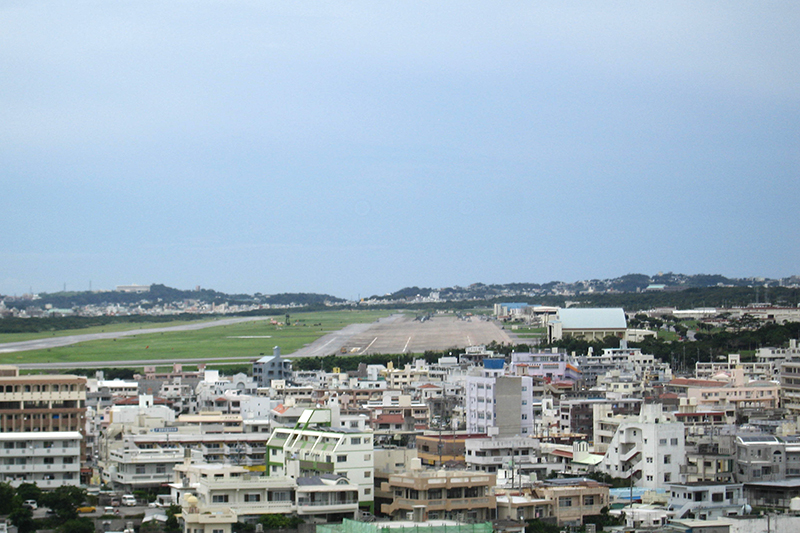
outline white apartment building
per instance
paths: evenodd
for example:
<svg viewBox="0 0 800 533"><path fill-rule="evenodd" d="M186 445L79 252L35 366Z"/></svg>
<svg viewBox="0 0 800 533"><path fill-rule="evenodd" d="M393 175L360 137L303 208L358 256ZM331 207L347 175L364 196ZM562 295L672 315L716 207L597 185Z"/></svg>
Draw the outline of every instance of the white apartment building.
<svg viewBox="0 0 800 533"><path fill-rule="evenodd" d="M595 451L606 453L603 462L597 466L599 470L618 478L632 479L635 486L651 489L663 487L667 483L676 483L681 479L680 474L685 456L684 423L670 421L661 410L661 404L644 404L639 416L595 416Z"/></svg>
<svg viewBox="0 0 800 533"><path fill-rule="evenodd" d="M488 434L502 436L533 435L534 419L533 378L529 376L505 376L503 360L497 359L484 360L484 366L478 375L467 376L465 381L466 395L466 424L468 433Z"/></svg>
<svg viewBox="0 0 800 533"><path fill-rule="evenodd" d="M122 434L120 429L105 433L101 442L100 464L104 482L129 491L157 486L172 481L174 467L182 462L187 449L197 454L206 462L238 465L251 468L263 467L266 450L265 442L268 436L262 433L205 433L198 427L155 427L141 430L139 434Z"/></svg>
<svg viewBox="0 0 800 533"><path fill-rule="evenodd" d="M727 373L730 375L734 369L740 368L743 372L744 378L750 381L765 381L778 380L780 364L773 361L766 361L745 363L741 362L740 354L728 354L726 362L696 362L695 377L698 379L712 379L720 373Z"/></svg>
<svg viewBox="0 0 800 533"><path fill-rule="evenodd" d="M597 377L596 386L591 390L596 390L603 391L606 398L610 400L618 400L632 398L642 398L645 392L645 383L640 376L632 372L626 372L618 370L610 370L603 375Z"/></svg>
<svg viewBox="0 0 800 533"><path fill-rule="evenodd" d="M743 485L740 483L704 482L669 484L670 497L668 506L673 514L673 519L694 518L701 520L713 520L724 517L744 515L747 502L743 495Z"/></svg>
<svg viewBox="0 0 800 533"><path fill-rule="evenodd" d="M612 370L618 370L635 374L639 379L651 382L656 381L669 381L673 376L671 367L667 364L657 360L654 355L642 353L639 348L628 348L627 343L623 338L619 348L605 348L600 355L594 355L592 351L586 356L577 357L583 379L589 386L594 385L599 377Z"/></svg>
<svg viewBox="0 0 800 533"><path fill-rule="evenodd" d="M358 512L358 487L345 477L332 474L298 478L260 475L238 466L210 464L189 464L185 463L175 468L175 482L170 485L173 501L185 501L188 495L196 496L198 508L203 512L214 514L229 509L240 519L244 517L255 517L265 514L296 514L309 521L340 521L344 518L354 519Z"/></svg>
<svg viewBox="0 0 800 533"><path fill-rule="evenodd" d="M428 381L428 375L429 371L427 363L422 359L416 359L413 364L407 364L401 369L395 368L391 361L387 364L386 377L388 388L392 389L407 390L412 384L423 381Z"/></svg>
<svg viewBox="0 0 800 533"><path fill-rule="evenodd" d="M129 491L158 487L172 480L174 466L183 462L183 448L173 448L118 448L109 451L106 461L101 461L103 482L116 488L120 488Z"/></svg>
<svg viewBox="0 0 800 533"><path fill-rule="evenodd" d="M42 489L54 489L61 486L78 486L80 482L81 450L82 435L78 432L30 432L0 433L0 481L8 483L15 487L23 483L34 483Z"/></svg>
<svg viewBox="0 0 800 533"><path fill-rule="evenodd" d="M350 421L355 427L342 427L337 405L333 405L331 409L309 409L304 412L295 428L275 428L267 442L267 475L272 476L288 476L295 479L324 474L337 474L345 477L358 488L358 500L360 505L372 508L374 497L373 491L374 483L373 434L371 430L359 428L359 420Z"/></svg>
<svg viewBox="0 0 800 533"><path fill-rule="evenodd" d="M465 461L469 470L490 473L497 473L499 469L508 468L518 473L528 473L539 470L544 467L542 457L540 453L540 442L536 439L525 437L515 436L504 438L469 438L464 440L465 448Z"/></svg>

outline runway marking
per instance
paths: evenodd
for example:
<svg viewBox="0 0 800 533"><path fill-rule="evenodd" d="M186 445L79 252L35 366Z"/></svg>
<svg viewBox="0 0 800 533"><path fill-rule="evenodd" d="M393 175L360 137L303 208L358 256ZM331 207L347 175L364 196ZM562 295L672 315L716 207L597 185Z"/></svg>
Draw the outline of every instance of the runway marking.
<svg viewBox="0 0 800 533"><path fill-rule="evenodd" d="M337 340L337 337L333 337L327 342L318 349L322 349L324 348L329 344L333 342L335 340Z"/></svg>
<svg viewBox="0 0 800 533"><path fill-rule="evenodd" d="M375 337L372 342L362 350L362 353L365 353L372 345L376 341L378 337Z"/></svg>
<svg viewBox="0 0 800 533"><path fill-rule="evenodd" d="M410 335L402 351L402 353L405 353L407 349L409 344L412 337Z"/></svg>

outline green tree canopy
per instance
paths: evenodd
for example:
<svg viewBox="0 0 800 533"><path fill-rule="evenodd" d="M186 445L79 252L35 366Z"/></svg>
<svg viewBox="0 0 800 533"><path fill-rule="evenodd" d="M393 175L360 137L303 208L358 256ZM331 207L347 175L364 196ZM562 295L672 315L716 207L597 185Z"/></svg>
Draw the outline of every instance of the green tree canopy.
<svg viewBox="0 0 800 533"><path fill-rule="evenodd" d="M74 521L78 518L77 507L81 505L86 499L87 495L85 489L73 486L61 486L52 491L47 492L42 494L41 500L43 504L53 510L61 521L65 522L70 521Z"/></svg>

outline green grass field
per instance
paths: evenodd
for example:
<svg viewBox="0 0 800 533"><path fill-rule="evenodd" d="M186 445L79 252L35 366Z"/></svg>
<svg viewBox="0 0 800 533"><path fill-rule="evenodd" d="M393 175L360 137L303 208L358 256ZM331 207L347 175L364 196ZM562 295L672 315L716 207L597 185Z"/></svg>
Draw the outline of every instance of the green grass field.
<svg viewBox="0 0 800 533"><path fill-rule="evenodd" d="M201 319L199 320L177 320L169 322L146 322L136 323L130 322L91 327L80 329L75 329L52 331L29 333L6 333L0 334L0 343L19 342L45 338L58 337L82 334L90 334L106 332L117 332L141 329L147 329L200 323L207 322L211 322L215 319Z"/></svg>
<svg viewBox="0 0 800 533"><path fill-rule="evenodd" d="M199 330L137 335L110 340L100 340L45 350L35 350L3 354L0 358L0 364L87 362L93 361L204 358L229 357L257 358L262 355L271 354L274 346L280 346L282 354L290 354L307 344L330 332L339 330L349 324L371 322L390 315L392 311L350 310L305 313L290 313L291 326L273 325L267 319ZM57 333L78 334L91 332L85 329ZM158 328L178 324L177 323L158 323ZM285 316L276 316L276 320L285 320Z"/></svg>

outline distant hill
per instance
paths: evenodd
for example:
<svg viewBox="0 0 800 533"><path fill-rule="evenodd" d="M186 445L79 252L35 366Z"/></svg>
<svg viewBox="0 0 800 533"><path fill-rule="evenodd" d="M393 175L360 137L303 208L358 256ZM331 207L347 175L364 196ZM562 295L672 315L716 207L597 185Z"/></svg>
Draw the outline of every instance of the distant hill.
<svg viewBox="0 0 800 533"><path fill-rule="evenodd" d="M254 295L240 294L227 294L210 289L182 290L159 284L152 284L148 292L137 293L112 291L97 291L42 293L34 300L4 300L7 308L34 305L38 307L49 305L57 309L71 309L75 307L121 305L139 305L147 307L157 303L197 302L202 304L257 305L287 306L294 305L322 305L326 303L345 303L344 299L329 295L310 293L285 293L270 295L258 293Z"/></svg>
<svg viewBox="0 0 800 533"><path fill-rule="evenodd" d="M535 300L539 303L560 302L570 298L590 301L599 300L615 301L625 298L613 298L615 294L675 292L693 289L756 288L800 288L800 279L796 276L779 280L764 278L729 278L721 275L660 273L652 276L633 273L616 278L602 280L596 279L571 282L552 281L544 284L530 283L487 284L477 283L464 287L425 288L411 287L381 296L375 295L368 299L373 302L430 302L437 299L443 301L483 300L496 301L510 301L515 298L524 301ZM675 297L667 298L656 296L649 298L655 302L667 300L679 301L697 300L699 306L703 296L692 293L686 298ZM746 291L731 291L737 295L750 294ZM725 290L713 294L726 294Z"/></svg>
<svg viewBox="0 0 800 533"><path fill-rule="evenodd" d="M669 272L652 275L633 273L611 279L596 279L567 282L487 284L475 283L465 287L458 286L438 288L412 286L381 296L375 295L359 303L373 305L411 305L434 306L452 303L457 307L465 307L478 302L485 303L517 301L547 305L589 305L645 308L649 306L718 306L770 301L786 305L797 305L800 277L796 276L779 280L764 278L730 278L716 274L683 275ZM137 293L112 291L41 293L35 299L6 297L3 301L7 309L50 308L57 310L68 310L77 308L119 306L189 312L189 307L229 305L242 308L233 312L257 312L265 307L314 307L357 304L328 294L307 293L253 294L228 294L210 289L182 290L155 283L148 292Z"/></svg>

